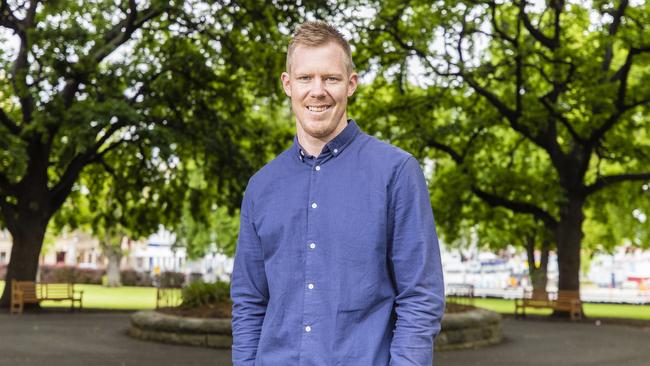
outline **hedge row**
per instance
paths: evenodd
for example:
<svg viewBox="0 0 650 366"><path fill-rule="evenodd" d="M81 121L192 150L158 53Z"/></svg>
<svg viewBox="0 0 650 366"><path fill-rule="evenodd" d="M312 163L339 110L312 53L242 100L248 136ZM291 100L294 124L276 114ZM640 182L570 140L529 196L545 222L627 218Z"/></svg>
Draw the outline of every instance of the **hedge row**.
<svg viewBox="0 0 650 366"><path fill-rule="evenodd" d="M40 282L49 282L53 283L60 282L71 282L81 284L102 284L102 278L107 272L103 269L93 269L79 268L72 266L62 266L40 265ZM160 284L170 287L181 287L185 282L185 274L176 272L163 272L159 279L154 279L149 272L140 272L133 270L121 270L121 281L124 286L136 286L149 287ZM6 276L7 265L2 265L0 268L0 280L4 280Z"/></svg>

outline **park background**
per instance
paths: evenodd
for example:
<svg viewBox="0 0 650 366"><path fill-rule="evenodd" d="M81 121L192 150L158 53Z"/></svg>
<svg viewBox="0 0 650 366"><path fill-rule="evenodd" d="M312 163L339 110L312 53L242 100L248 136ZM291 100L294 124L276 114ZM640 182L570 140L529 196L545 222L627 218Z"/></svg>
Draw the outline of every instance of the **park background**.
<svg viewBox="0 0 650 366"><path fill-rule="evenodd" d="M524 269L507 277L507 286L517 290L506 300L476 300L474 304L509 314L515 309L511 298L522 296L524 287L554 291L606 288L612 302L621 302L616 289L632 292L630 305L584 304L585 316L649 319L646 270L650 231L650 118L650 5L643 1L299 1L2 1L0 5L0 224L4 246L0 273L4 278L0 307L9 307L12 280L70 280L85 290L84 307L110 309L153 309L162 272L178 272L185 284L202 277L213 282L215 257L225 264L235 251L241 197L250 175L291 144L295 124L280 84L290 34L305 19L323 19L340 28L351 43L361 85L350 101L349 114L366 132L411 152L420 162L428 181L438 234L451 259L467 266L482 266L480 256L498 264L516 257ZM170 236L171 268L145 259L140 266L128 260L139 248L148 248L154 234ZM93 255L57 258L57 244L72 237L88 237ZM593 259L610 262L607 281L588 278ZM633 269L615 263L616 258L638 258ZM96 268L77 268L88 257ZM447 281L456 278L449 267Z"/></svg>

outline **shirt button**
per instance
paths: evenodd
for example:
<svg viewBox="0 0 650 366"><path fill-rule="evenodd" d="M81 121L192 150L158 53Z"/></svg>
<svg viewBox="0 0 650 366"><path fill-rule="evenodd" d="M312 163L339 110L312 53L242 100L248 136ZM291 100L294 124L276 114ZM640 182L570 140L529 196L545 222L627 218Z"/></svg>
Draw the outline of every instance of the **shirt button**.
<svg viewBox="0 0 650 366"><path fill-rule="evenodd" d="M315 203L312 203L311 207L314 209L316 209L318 207L317 203L313 202Z"/></svg>
<svg viewBox="0 0 650 366"><path fill-rule="evenodd" d="M311 332L311 327L310 326L306 326L305 329L306 332Z"/></svg>
<svg viewBox="0 0 650 366"><path fill-rule="evenodd" d="M310 249L314 249L316 248L316 244L314 243L310 243L309 245Z"/></svg>
<svg viewBox="0 0 650 366"><path fill-rule="evenodd" d="M320 169L320 166L316 166L315 169L316 171L320 171L321 167Z"/></svg>
<svg viewBox="0 0 650 366"><path fill-rule="evenodd" d="M310 284L312 283L308 284L308 288L311 290L312 289L314 289L314 284Z"/></svg>
<svg viewBox="0 0 650 366"><path fill-rule="evenodd" d="M338 149L334 149L333 152L335 154L339 153L338 152Z"/></svg>

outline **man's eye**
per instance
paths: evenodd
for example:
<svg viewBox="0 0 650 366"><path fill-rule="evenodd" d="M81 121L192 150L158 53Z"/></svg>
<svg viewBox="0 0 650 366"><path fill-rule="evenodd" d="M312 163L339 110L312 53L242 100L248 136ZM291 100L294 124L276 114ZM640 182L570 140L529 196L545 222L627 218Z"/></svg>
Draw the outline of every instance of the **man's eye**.
<svg viewBox="0 0 650 366"><path fill-rule="evenodd" d="M329 77L325 80L334 82L336 81L339 81L339 78L335 77Z"/></svg>
<svg viewBox="0 0 650 366"><path fill-rule="evenodd" d="M311 78L308 76L300 76L299 75L298 80L305 81L307 81Z"/></svg>

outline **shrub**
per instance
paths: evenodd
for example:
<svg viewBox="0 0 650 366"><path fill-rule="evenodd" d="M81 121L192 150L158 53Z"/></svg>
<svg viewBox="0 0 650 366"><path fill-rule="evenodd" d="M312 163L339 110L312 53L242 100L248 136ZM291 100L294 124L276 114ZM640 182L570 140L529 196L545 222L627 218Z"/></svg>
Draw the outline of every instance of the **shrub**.
<svg viewBox="0 0 650 366"><path fill-rule="evenodd" d="M62 266L42 265L40 268L40 282L54 283L69 282L84 284L101 284L101 276L104 274L104 270L98 269L80 269L73 266Z"/></svg>
<svg viewBox="0 0 650 366"><path fill-rule="evenodd" d="M160 275L160 282L159 286L165 288L182 288L185 283L185 279L186 277L184 273L178 272L162 272Z"/></svg>
<svg viewBox="0 0 650 366"><path fill-rule="evenodd" d="M75 279L74 283L87 284L102 284L101 279L105 272L104 270L96 269L80 269L76 268L74 277Z"/></svg>
<svg viewBox="0 0 650 366"><path fill-rule="evenodd" d="M122 285L127 286L141 286L148 287L153 286L153 282L149 272L140 272L130 269L128 270L121 270L121 281Z"/></svg>
<svg viewBox="0 0 650 366"><path fill-rule="evenodd" d="M207 305L229 301L230 295L230 284L225 282L206 283L202 281L198 281L190 284L182 289L182 301L181 308L195 308Z"/></svg>

